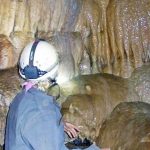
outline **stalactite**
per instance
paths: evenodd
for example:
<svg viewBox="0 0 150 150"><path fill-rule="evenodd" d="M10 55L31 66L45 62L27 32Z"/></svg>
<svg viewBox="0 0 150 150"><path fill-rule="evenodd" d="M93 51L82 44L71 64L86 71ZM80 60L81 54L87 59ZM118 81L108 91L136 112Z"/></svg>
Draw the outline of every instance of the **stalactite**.
<svg viewBox="0 0 150 150"><path fill-rule="evenodd" d="M149 22L149 10L150 12L149 2L146 0L141 1L131 0L133 1L126 0L122 1L118 0L111 0L108 6L107 13L107 20L108 30L111 48L112 52L113 52L111 56L114 60L112 64L113 68L115 68L114 70L114 74L124 77L129 77L134 69L143 65L143 63L149 61L149 55L145 55L145 54L149 54L149 30L150 29Z"/></svg>
<svg viewBox="0 0 150 150"><path fill-rule="evenodd" d="M33 39L38 32L45 32L54 34L56 32L80 32L82 37L82 41L84 45L86 52L89 56L90 62L90 68L92 73L96 73L101 72L113 74L124 77L129 77L135 68L142 66L144 63L149 61L149 37L149 30L150 26L149 19L149 4L148 0L144 0L141 2L135 0L131 1L127 0L122 1L118 0L108 0L106 1L102 0L98 1L96 0L92 1L88 0L83 1L79 0L68 0L64 1L62 0L58 0L54 1L48 0L41 1L41 0L36 1L31 0L31 1L24 0L20 1L14 0L12 1L8 0L1 3L0 16L0 22L1 26L0 33L9 36L10 40L14 46L17 50L17 59L20 52L27 42ZM84 56L81 57L84 59Z"/></svg>

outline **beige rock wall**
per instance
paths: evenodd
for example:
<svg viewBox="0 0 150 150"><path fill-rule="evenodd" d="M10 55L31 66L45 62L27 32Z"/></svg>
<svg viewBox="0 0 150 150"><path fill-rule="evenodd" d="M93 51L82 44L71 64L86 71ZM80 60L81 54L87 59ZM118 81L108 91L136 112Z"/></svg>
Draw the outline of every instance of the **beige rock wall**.
<svg viewBox="0 0 150 150"><path fill-rule="evenodd" d="M85 47L86 53L82 55L82 59L89 57L90 64L89 68L91 73L103 72L113 74L124 77L129 77L134 69L143 65L144 63L149 61L149 40L150 42L149 32L150 28L149 23L149 18L150 6L149 0L141 0L143 1L135 0L92 0L94 1L88 0L64 0L54 0L56 1L48 0L29 0L4 0L6 1L1 0L0 3L0 34L6 35L14 47L14 57L18 60L20 52L27 43L37 37L41 38L41 33L45 32L45 36L48 40L49 34L53 35L57 32L78 32L81 34L82 40L81 40ZM75 64L76 68L80 68L79 64ZM67 41L70 39L66 39Z"/></svg>
<svg viewBox="0 0 150 150"><path fill-rule="evenodd" d="M143 1L137 0L110 0L107 10L107 23L109 39L110 48L109 51L111 53L110 58L111 58L112 70L113 74L119 75L125 77L129 77L132 71L135 68L142 66L143 64L144 63L149 61L150 43L149 45L150 39L150 15L149 17L150 9L150 5L149 0L141 0Z"/></svg>
<svg viewBox="0 0 150 150"><path fill-rule="evenodd" d="M17 61L15 58L15 52L14 50L15 48L10 41L9 41L7 36L2 34L0 34L0 70L8 68L14 67Z"/></svg>
<svg viewBox="0 0 150 150"><path fill-rule="evenodd" d="M6 70L2 71L1 69L0 74L0 144L1 146L4 142L5 125L6 117L10 102L19 91L21 89L20 82L21 84L21 80L18 75L16 67L11 69Z"/></svg>
<svg viewBox="0 0 150 150"><path fill-rule="evenodd" d="M109 116L115 107L119 104L123 102L133 102L138 101L147 103L148 107L150 103L150 79L149 75L150 71L149 65L145 65L133 72L131 78L125 79L118 77L106 74L100 74L81 76L77 77L61 86L61 100L64 101L62 105L62 113L65 115L63 116L68 122L72 122L79 127L81 131L78 135L82 138L88 138L94 141L98 136L100 132L101 127L106 118L109 118ZM107 142L102 147L108 147ZM107 139L109 136L109 132L107 132ZM124 129L120 127L120 131ZM117 122L116 124L115 123L117 129ZM107 140L109 141L111 139L111 138Z"/></svg>

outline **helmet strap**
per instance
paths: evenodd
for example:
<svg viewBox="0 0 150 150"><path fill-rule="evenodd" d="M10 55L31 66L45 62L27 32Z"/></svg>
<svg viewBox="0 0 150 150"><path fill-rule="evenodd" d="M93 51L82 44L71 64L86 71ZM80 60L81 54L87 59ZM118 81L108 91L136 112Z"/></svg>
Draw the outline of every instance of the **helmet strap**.
<svg viewBox="0 0 150 150"><path fill-rule="evenodd" d="M33 44L30 52L29 61L29 66L35 66L33 64L35 52L37 46L40 41L41 40L35 40Z"/></svg>
<svg viewBox="0 0 150 150"><path fill-rule="evenodd" d="M43 75L47 73L47 71L43 71L41 70L37 67L33 65L34 57L36 49L36 48L38 44L38 43L42 40L38 39L36 40L35 40L33 44L30 52L29 61L29 65L27 65L24 69L20 68L21 73L24 75L25 75L26 79L34 79L38 78L38 77Z"/></svg>
<svg viewBox="0 0 150 150"><path fill-rule="evenodd" d="M51 96L55 97L56 101L60 96L60 85L59 87L58 83L49 81L53 84L48 88L48 91L47 91L49 95L53 95ZM58 87L57 91L56 92L56 87ZM56 95L56 93L57 93L57 94Z"/></svg>

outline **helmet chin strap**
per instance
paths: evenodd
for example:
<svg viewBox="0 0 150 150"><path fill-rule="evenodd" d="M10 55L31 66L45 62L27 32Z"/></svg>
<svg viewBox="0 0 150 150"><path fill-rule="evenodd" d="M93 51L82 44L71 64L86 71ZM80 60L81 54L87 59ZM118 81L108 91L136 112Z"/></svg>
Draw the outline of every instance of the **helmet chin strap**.
<svg viewBox="0 0 150 150"><path fill-rule="evenodd" d="M48 91L48 94L52 95L54 98L55 96L56 101L60 96L60 87L58 83L49 81L52 83L50 87L49 86L47 93ZM57 95L54 95L53 94L49 92L54 88L56 87L54 86L58 86L58 88L57 93L58 91Z"/></svg>
<svg viewBox="0 0 150 150"><path fill-rule="evenodd" d="M47 73L40 77L36 79L29 79L29 81L35 82L44 81L46 79L50 79L51 81L55 81L56 76L57 78L58 72L59 63L56 63L58 64L54 67L53 68L53 69L47 72Z"/></svg>

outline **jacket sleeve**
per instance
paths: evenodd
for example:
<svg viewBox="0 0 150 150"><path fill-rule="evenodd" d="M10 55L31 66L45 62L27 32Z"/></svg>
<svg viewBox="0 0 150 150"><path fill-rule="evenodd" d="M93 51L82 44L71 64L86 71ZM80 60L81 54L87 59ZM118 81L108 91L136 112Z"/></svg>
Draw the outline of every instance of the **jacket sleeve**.
<svg viewBox="0 0 150 150"><path fill-rule="evenodd" d="M67 149L64 144L64 128L62 123L60 123L60 119L58 119L57 114L54 110L50 110L45 112L40 112L35 116L30 119L30 121L27 121L25 125L22 129L21 131L22 137L27 146L31 149L40 150L67 150Z"/></svg>

